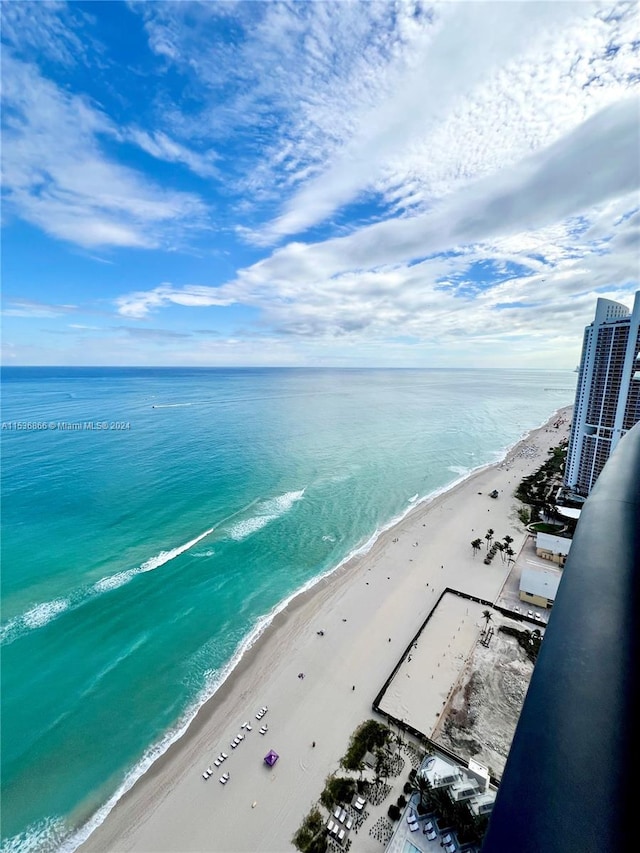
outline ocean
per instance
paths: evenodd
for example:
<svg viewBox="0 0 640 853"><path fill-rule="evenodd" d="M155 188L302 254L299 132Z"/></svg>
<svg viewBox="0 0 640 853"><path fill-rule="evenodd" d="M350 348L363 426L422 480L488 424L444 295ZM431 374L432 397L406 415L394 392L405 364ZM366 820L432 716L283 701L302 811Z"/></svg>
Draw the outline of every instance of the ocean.
<svg viewBox="0 0 640 853"><path fill-rule="evenodd" d="M506 450L560 407L573 403L576 375L571 371L511 370L438 370L14 368L2 370L1 756L3 851L72 851L106 815L116 801L184 729L275 614L297 591L307 588L358 550L369 549L379 534L418 503L446 489L478 467L500 460Z"/></svg>

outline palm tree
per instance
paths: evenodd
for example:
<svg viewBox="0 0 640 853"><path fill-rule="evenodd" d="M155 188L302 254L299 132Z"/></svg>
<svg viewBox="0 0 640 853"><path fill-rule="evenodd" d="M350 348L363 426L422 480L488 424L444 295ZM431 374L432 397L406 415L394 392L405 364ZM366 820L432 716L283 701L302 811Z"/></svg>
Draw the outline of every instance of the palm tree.
<svg viewBox="0 0 640 853"><path fill-rule="evenodd" d="M475 558L475 556L476 552L480 550L482 540L479 538L475 538L471 543L471 545L473 549L473 554Z"/></svg>
<svg viewBox="0 0 640 853"><path fill-rule="evenodd" d="M515 553L510 547L506 547L505 552L507 554L507 558L508 558L507 562L515 562L513 559Z"/></svg>
<svg viewBox="0 0 640 853"><path fill-rule="evenodd" d="M485 535L485 537L484 537L487 542L487 551L489 548L489 546L492 539L492 534L489 530Z"/></svg>
<svg viewBox="0 0 640 853"><path fill-rule="evenodd" d="M506 547L502 542L496 541L495 540L493 547L501 553L501 557L503 564L504 562L504 552Z"/></svg>
<svg viewBox="0 0 640 853"><path fill-rule="evenodd" d="M509 546L513 543L514 539L510 536L506 534L503 538L503 540L507 546Z"/></svg>
<svg viewBox="0 0 640 853"><path fill-rule="evenodd" d="M482 615L485 620L485 632L488 628L489 622L492 621L492 616L491 612L487 609L485 609L482 614Z"/></svg>

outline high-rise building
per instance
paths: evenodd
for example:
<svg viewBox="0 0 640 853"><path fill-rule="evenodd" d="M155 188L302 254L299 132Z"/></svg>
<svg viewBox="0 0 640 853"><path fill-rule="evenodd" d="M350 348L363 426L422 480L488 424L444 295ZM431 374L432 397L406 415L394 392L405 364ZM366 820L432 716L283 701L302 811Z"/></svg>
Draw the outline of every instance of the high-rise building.
<svg viewBox="0 0 640 853"><path fill-rule="evenodd" d="M566 466L565 484L579 495L588 495L607 460L622 436L636 423L640 421L640 290L635 295L634 306L631 312L625 305L606 299L598 298L594 320L585 330Z"/></svg>

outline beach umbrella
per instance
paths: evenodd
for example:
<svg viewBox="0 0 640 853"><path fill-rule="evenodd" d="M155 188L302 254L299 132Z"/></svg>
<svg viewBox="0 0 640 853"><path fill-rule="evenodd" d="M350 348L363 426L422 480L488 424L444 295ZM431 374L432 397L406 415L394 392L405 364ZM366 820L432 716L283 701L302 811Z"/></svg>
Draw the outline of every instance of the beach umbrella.
<svg viewBox="0 0 640 853"><path fill-rule="evenodd" d="M264 762L271 767L277 762L279 756L274 750L270 750L264 758Z"/></svg>

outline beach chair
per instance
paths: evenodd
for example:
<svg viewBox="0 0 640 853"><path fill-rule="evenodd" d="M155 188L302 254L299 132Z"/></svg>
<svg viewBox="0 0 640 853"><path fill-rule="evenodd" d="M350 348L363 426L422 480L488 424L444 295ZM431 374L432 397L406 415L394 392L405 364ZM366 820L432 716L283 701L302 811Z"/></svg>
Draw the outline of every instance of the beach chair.
<svg viewBox="0 0 640 853"><path fill-rule="evenodd" d="M226 773L221 776L219 781L223 784L223 785L227 783L229 779L229 775L230 774Z"/></svg>
<svg viewBox="0 0 640 853"><path fill-rule="evenodd" d="M210 765L202 774L202 775L205 780L209 778L212 775L213 771Z"/></svg>
<svg viewBox="0 0 640 853"><path fill-rule="evenodd" d="M231 748L234 749L236 748L239 742L235 740L230 743Z"/></svg>
<svg viewBox="0 0 640 853"><path fill-rule="evenodd" d="M267 713L268 709L267 706L263 706L261 709L261 712L263 715Z"/></svg>
<svg viewBox="0 0 640 853"><path fill-rule="evenodd" d="M217 767L219 767L222 762L220 758L218 758L214 761L214 765Z"/></svg>
<svg viewBox="0 0 640 853"><path fill-rule="evenodd" d="M221 756L223 760L226 760L228 757L227 753L221 752Z"/></svg>
<svg viewBox="0 0 640 853"><path fill-rule="evenodd" d="M252 731L252 727L248 722L245 727L246 731Z"/></svg>
<svg viewBox="0 0 640 853"><path fill-rule="evenodd" d="M261 727L259 731L261 733L259 734L265 735L267 732L267 728L265 727Z"/></svg>

